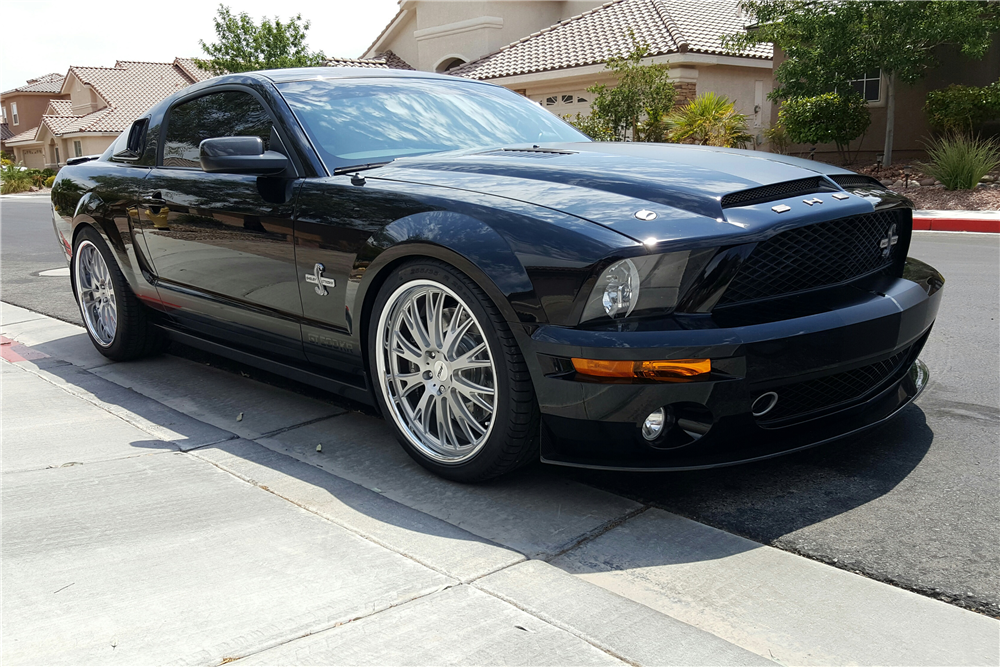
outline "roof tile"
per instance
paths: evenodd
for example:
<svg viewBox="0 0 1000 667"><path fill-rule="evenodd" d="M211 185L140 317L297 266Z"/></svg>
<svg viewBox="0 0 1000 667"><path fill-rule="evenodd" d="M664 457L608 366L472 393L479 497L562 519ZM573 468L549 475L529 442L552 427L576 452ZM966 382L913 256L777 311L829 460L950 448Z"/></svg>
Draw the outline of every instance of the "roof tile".
<svg viewBox="0 0 1000 667"><path fill-rule="evenodd" d="M332 57L327 59L325 65L329 67L349 67L414 70L409 64L390 50L377 54L376 58L360 59Z"/></svg>
<svg viewBox="0 0 1000 667"><path fill-rule="evenodd" d="M771 44L758 45L745 52L738 53L723 49L721 36L742 30L746 23L739 13L738 0L612 0L605 4L521 39L491 54L450 71L453 75L482 80L604 63L611 57L629 52L632 48L629 30L633 31L638 41L649 44L651 56L673 53L693 52L767 59L772 57Z"/></svg>
<svg viewBox="0 0 1000 667"><path fill-rule="evenodd" d="M56 73L51 73L28 80L24 86L23 86L0 93L0 95L6 95L14 93L57 93L61 90L64 78L64 75Z"/></svg>

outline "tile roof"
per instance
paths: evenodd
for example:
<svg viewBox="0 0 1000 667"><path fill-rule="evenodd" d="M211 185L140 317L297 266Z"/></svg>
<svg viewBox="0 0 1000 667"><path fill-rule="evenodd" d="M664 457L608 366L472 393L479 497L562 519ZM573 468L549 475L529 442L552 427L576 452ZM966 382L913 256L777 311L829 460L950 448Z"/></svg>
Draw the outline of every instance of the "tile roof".
<svg viewBox="0 0 1000 667"><path fill-rule="evenodd" d="M387 50L376 55L376 59L380 59L385 61L389 68L393 69L414 70L416 69L400 57L390 50Z"/></svg>
<svg viewBox="0 0 1000 667"><path fill-rule="evenodd" d="M351 67L372 68L413 70L415 69L390 50L377 54L375 58L362 59L332 57L327 59L325 65L329 67Z"/></svg>
<svg viewBox="0 0 1000 667"><path fill-rule="evenodd" d="M199 82L207 79L212 78L213 74L206 70L200 69L192 58L175 58L173 65L179 69L194 82Z"/></svg>
<svg viewBox="0 0 1000 667"><path fill-rule="evenodd" d="M49 106L55 113L55 115L72 115L72 100L63 100L51 99L49 102Z"/></svg>
<svg viewBox="0 0 1000 667"><path fill-rule="evenodd" d="M173 63L118 61L113 68L97 67L71 67L69 71L85 84L89 85L107 103L107 107L83 116L73 115L63 104L53 105L53 110L59 111L59 115L43 115L42 122L55 136L76 132L94 132L117 133L124 131L135 119L155 104L177 91L199 80L198 75L208 79L208 73L197 69L190 60L177 58Z"/></svg>
<svg viewBox="0 0 1000 667"><path fill-rule="evenodd" d="M627 31L631 29L639 41L650 45L650 56L690 52L768 59L773 57L771 44L757 45L745 52L738 53L723 49L720 39L722 35L739 32L745 28L745 22L739 11L737 0L613 0L596 8L521 39L489 55L451 70L450 74L475 79L489 79L603 63L613 56L628 53L633 47Z"/></svg>
<svg viewBox="0 0 1000 667"><path fill-rule="evenodd" d="M26 141L33 141L38 128L37 125L36 127L26 130L7 139L6 142L8 145L15 142Z"/></svg>
<svg viewBox="0 0 1000 667"><path fill-rule="evenodd" d="M57 73L51 73L28 80L24 86L23 86L0 93L0 95L6 95L14 93L59 93L62 87L64 75Z"/></svg>
<svg viewBox="0 0 1000 667"><path fill-rule="evenodd" d="M5 121L4 123L0 123L0 141L6 142L9 139L14 136L12 131L9 129L8 125Z"/></svg>

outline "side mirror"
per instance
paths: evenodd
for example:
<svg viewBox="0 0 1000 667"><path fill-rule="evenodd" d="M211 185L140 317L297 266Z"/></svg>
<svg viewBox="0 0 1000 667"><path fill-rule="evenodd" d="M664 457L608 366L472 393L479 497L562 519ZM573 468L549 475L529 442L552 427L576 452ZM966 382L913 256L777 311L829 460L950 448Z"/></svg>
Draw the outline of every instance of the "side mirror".
<svg viewBox="0 0 1000 667"><path fill-rule="evenodd" d="M255 136L237 136L204 139L199 146L201 167L204 172L242 174L264 176L281 174L288 166L289 162L286 156L275 151L265 151L262 139Z"/></svg>

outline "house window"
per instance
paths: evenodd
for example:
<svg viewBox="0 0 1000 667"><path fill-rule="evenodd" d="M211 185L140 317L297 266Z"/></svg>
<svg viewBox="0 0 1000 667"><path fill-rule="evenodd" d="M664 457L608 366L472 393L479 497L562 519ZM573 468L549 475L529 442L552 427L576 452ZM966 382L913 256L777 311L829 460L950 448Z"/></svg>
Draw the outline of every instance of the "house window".
<svg viewBox="0 0 1000 667"><path fill-rule="evenodd" d="M19 119L17 107L16 103L12 102L10 105L12 120L13 125L19 125Z"/></svg>
<svg viewBox="0 0 1000 667"><path fill-rule="evenodd" d="M75 157L81 157L83 154L81 141L77 140L73 141Z"/></svg>
<svg viewBox="0 0 1000 667"><path fill-rule="evenodd" d="M56 145L54 148L54 163L59 165L60 161L59 148Z"/></svg>
<svg viewBox="0 0 1000 667"><path fill-rule="evenodd" d="M874 70L864 74L861 78L849 81L850 86L868 102L880 102L880 94L881 70Z"/></svg>
<svg viewBox="0 0 1000 667"><path fill-rule="evenodd" d="M549 96L544 99L544 106L548 107L578 104L586 104L589 100L578 95L572 94L564 94L560 95Z"/></svg>

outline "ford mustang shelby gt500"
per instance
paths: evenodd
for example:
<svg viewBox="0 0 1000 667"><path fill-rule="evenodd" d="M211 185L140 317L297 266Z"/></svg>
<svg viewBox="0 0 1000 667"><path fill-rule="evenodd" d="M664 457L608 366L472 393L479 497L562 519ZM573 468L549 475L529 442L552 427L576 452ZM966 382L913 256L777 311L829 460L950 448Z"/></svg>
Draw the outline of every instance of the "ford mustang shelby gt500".
<svg viewBox="0 0 1000 667"><path fill-rule="evenodd" d="M928 374L917 358L937 314L944 279L933 268L907 256L912 226L912 204L872 179L820 163L764 153L695 146L594 142L523 97L501 87L423 72L314 68L221 76L179 91L142 116L98 159L77 161L61 171L52 190L53 220L89 336L99 351L117 361L153 353L171 338L377 406L406 450L425 467L454 480L484 480L534 460L583 467L635 470L691 469L749 461L808 447L872 427L895 415L921 391Z"/></svg>

